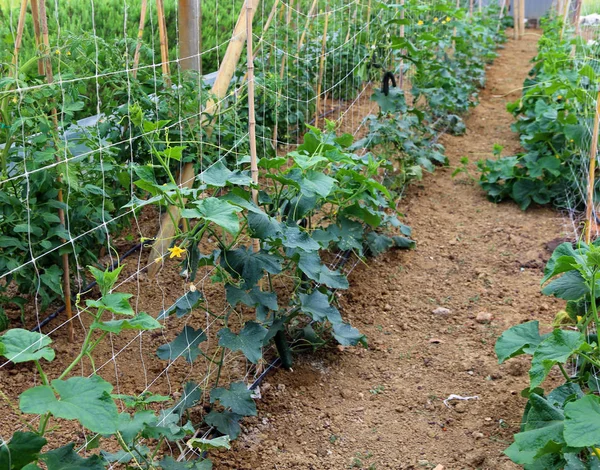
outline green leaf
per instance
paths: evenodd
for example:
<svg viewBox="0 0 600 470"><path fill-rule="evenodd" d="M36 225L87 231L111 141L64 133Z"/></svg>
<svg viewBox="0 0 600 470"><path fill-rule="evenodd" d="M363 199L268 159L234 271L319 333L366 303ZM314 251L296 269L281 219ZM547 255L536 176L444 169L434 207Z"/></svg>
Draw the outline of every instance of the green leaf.
<svg viewBox="0 0 600 470"><path fill-rule="evenodd" d="M221 329L218 333L219 341L219 346L225 347L233 351L240 351L255 365L262 356L262 342L267 333L266 329L257 323L250 321L244 325L238 336L228 328Z"/></svg>
<svg viewBox="0 0 600 470"><path fill-rule="evenodd" d="M375 257L388 250L395 245L393 239L385 235L383 235L373 231L372 231L367 234L365 241L371 253L371 255Z"/></svg>
<svg viewBox="0 0 600 470"><path fill-rule="evenodd" d="M92 266L87 266L90 272L97 283L99 287L102 294L107 294L112 289L118 278L118 277L124 266L125 265L120 265L112 271L108 269L104 271L101 270Z"/></svg>
<svg viewBox="0 0 600 470"><path fill-rule="evenodd" d="M40 276L40 280L47 286L55 293L60 296L63 296L62 283L63 274L63 270L56 265L53 265L43 271L45 272Z"/></svg>
<svg viewBox="0 0 600 470"><path fill-rule="evenodd" d="M255 285L263 276L265 270L271 274L277 274L281 272L282 266L282 260L280 256L269 253L263 250L254 253L250 247L242 247L235 250L224 251L220 263L222 267L236 279L242 278L246 287L249 288Z"/></svg>
<svg viewBox="0 0 600 470"><path fill-rule="evenodd" d="M306 294L300 293L299 296L301 303L301 308L302 312L310 316L313 320L321 322L327 320L333 324L337 324L342 323L342 319L338 310L330 304L328 295L324 294L316 290L310 294Z"/></svg>
<svg viewBox="0 0 600 470"><path fill-rule="evenodd" d="M171 342L159 347L157 351L157 355L160 359L165 360L173 361L182 356L189 364L193 362L201 352L198 346L208 338L202 329L195 330L189 326L185 326L179 335Z"/></svg>
<svg viewBox="0 0 600 470"><path fill-rule="evenodd" d="M213 410L204 417L204 420L206 424L215 428L221 433L230 436L231 439L236 439L239 435L241 430L240 428L239 421L243 418L241 416L229 411L220 412Z"/></svg>
<svg viewBox="0 0 600 470"><path fill-rule="evenodd" d="M231 449L230 443L230 439L229 435L225 435L217 438L210 439L198 438L193 438L189 440L187 444L191 447L200 449L201 451L205 451L213 449Z"/></svg>
<svg viewBox="0 0 600 470"><path fill-rule="evenodd" d="M22 329L16 328L8 331L0 337L0 354L15 364L43 359L51 362L55 357L55 351L48 347L53 341L47 335Z"/></svg>
<svg viewBox="0 0 600 470"><path fill-rule="evenodd" d="M42 414L50 412L55 417L79 421L82 425L91 431L103 434L112 434L116 431L118 423L118 413L116 405L110 395L113 386L97 375L89 377L73 377L66 380L52 380L52 387L44 385L31 388L20 394L20 408L24 413L35 414ZM54 390L59 394L60 398L56 397Z"/></svg>
<svg viewBox="0 0 600 470"><path fill-rule="evenodd" d="M305 177L299 180L301 191L306 197L319 196L325 199L332 191L336 182L336 180L318 171L310 170L306 172Z"/></svg>
<svg viewBox="0 0 600 470"><path fill-rule="evenodd" d="M203 298L201 292L197 290L190 290L185 294L177 299L177 301L170 307L166 310L161 312L158 317L158 320L162 320L168 317L170 314L175 313L178 319L179 318L189 313L192 309L196 307Z"/></svg>
<svg viewBox="0 0 600 470"><path fill-rule="evenodd" d="M347 278L343 274L338 271L333 271L322 264L319 254L316 252L306 252L299 250L299 257L298 268L311 279L321 284L323 284L333 289L347 289L349 286Z"/></svg>
<svg viewBox="0 0 600 470"><path fill-rule="evenodd" d="M340 345L345 346L354 346L360 343L365 347L367 347L367 340L365 335L361 334L358 330L347 323L337 323L333 325L333 335Z"/></svg>
<svg viewBox="0 0 600 470"><path fill-rule="evenodd" d="M148 331L162 328L162 325L155 319L151 316L143 312L142 312L131 319L113 320L94 323L91 326L92 328L117 334L124 330L133 330Z"/></svg>
<svg viewBox="0 0 600 470"><path fill-rule="evenodd" d="M80 456L73 449L76 445L72 443L45 453L40 456L40 460L46 463L48 470L105 470L104 464L101 457L98 455L94 455L86 459Z"/></svg>
<svg viewBox="0 0 600 470"><path fill-rule="evenodd" d="M148 425L155 425L158 419L154 412L151 410L143 410L137 412L132 416L128 413L121 413L119 416L118 430L126 444L131 445L134 441L137 435Z"/></svg>
<svg viewBox="0 0 600 470"><path fill-rule="evenodd" d="M585 344L585 337L579 332L556 329L542 341L535 350L533 357L531 368L529 372L530 380L530 390L540 385L546 377L553 366L558 363L564 363Z"/></svg>
<svg viewBox="0 0 600 470"><path fill-rule="evenodd" d="M230 171L223 163L219 161L200 174L196 179L210 186L219 187L224 187L229 183L239 185L248 186L252 185L253 182L251 177L243 174L238 171Z"/></svg>
<svg viewBox="0 0 600 470"><path fill-rule="evenodd" d="M252 393L248 388L244 382L236 382L231 384L229 390L221 387L213 389L210 393L210 402L213 403L218 400L222 406L231 410L233 413L244 416L255 416L257 413L256 405L252 397Z"/></svg>
<svg viewBox="0 0 600 470"><path fill-rule="evenodd" d="M175 460L169 456L167 456L157 464L164 470L212 470L212 462L208 459L185 461L180 462Z"/></svg>
<svg viewBox="0 0 600 470"><path fill-rule="evenodd" d="M128 299L130 299L134 295L126 293L113 293L104 295L98 300L86 300L87 306L99 309L104 309L113 313L123 315L134 316L135 312L131 306Z"/></svg>
<svg viewBox="0 0 600 470"><path fill-rule="evenodd" d="M282 225L274 218L267 215L268 214L251 212L247 216L248 224L254 237L264 240L279 238L282 233Z"/></svg>
<svg viewBox="0 0 600 470"><path fill-rule="evenodd" d="M285 247L294 249L299 248L307 252L319 250L320 246L316 241L312 239L308 233L300 230L299 226L285 226L283 230L284 238L283 243Z"/></svg>
<svg viewBox="0 0 600 470"><path fill-rule="evenodd" d="M40 451L47 443L46 439L31 432L16 431L9 442L0 441L0 469L11 470L20 470L26 465L37 460Z"/></svg>
<svg viewBox="0 0 600 470"><path fill-rule="evenodd" d="M600 444L600 397L593 395L588 395L575 401L569 402L565 407L565 422L564 437L567 444L572 447L598 447Z"/></svg>
<svg viewBox="0 0 600 470"><path fill-rule="evenodd" d="M578 271L568 271L559 278L552 281L542 289L542 294L549 296L553 295L564 300L577 300L588 294L589 290L584 279Z"/></svg>
<svg viewBox="0 0 600 470"><path fill-rule="evenodd" d="M553 252L544 269L544 277L542 281L542 284L546 283L549 279L557 274L564 272L564 259L561 263L561 267L557 269L557 264L558 260L567 257L575 259L579 261L583 261L582 254L587 251L587 246L581 249L579 254L573 247L571 243L566 243L566 242L559 245Z"/></svg>
<svg viewBox="0 0 600 470"><path fill-rule="evenodd" d="M231 204L225 200L213 197L209 197L193 203L197 206L193 209L185 209L181 211L181 216L185 218L202 218L214 223L228 232L234 235L239 232L239 218L237 213L241 211L240 207Z"/></svg>
<svg viewBox="0 0 600 470"><path fill-rule="evenodd" d="M192 381L185 384L182 394L182 396L177 404L172 408L166 411L181 417L185 411L195 405L195 403L199 401L201 397L201 391L199 385Z"/></svg>
<svg viewBox="0 0 600 470"><path fill-rule="evenodd" d="M529 398L531 406L524 425L524 431L515 435L515 442L519 450L532 453L531 455L535 458L542 456L549 450L554 448L553 444L563 444L564 416L562 410L557 409L550 405L546 399L532 392Z"/></svg>
<svg viewBox="0 0 600 470"><path fill-rule="evenodd" d="M533 354L536 348L543 339L539 333L539 321L533 321L517 325L503 332L496 342L495 349L499 364L513 357L523 354Z"/></svg>
<svg viewBox="0 0 600 470"><path fill-rule="evenodd" d="M76 444L72 443L67 445L40 455L40 460L46 463L47 470L105 470L105 466L100 455L94 455L88 458L84 458L80 456L73 450L75 445Z"/></svg>

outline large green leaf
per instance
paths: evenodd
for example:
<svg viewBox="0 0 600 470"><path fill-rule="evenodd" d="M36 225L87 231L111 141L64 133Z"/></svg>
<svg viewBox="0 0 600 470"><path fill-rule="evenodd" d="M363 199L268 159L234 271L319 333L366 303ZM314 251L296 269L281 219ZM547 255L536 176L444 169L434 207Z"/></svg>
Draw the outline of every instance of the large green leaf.
<svg viewBox="0 0 600 470"><path fill-rule="evenodd" d="M342 322L341 316L338 310L330 304L328 296L316 290L310 294L305 294L301 293L299 294L302 312L310 316L313 320L321 322L327 320L333 324L338 324Z"/></svg>
<svg viewBox="0 0 600 470"><path fill-rule="evenodd" d="M318 171L310 170L306 172L305 177L299 180L301 191L305 196L310 197L316 195L324 198L328 196L332 191L336 182L336 180Z"/></svg>
<svg viewBox="0 0 600 470"><path fill-rule="evenodd" d="M267 333L266 329L257 323L248 321L238 335L234 333L228 328L221 329L218 333L219 339L218 344L233 351L240 351L253 363L257 363L262 356L262 350L263 340Z"/></svg>
<svg viewBox="0 0 600 470"><path fill-rule="evenodd" d="M251 248L247 247L242 247L235 250L230 250L223 252L220 265L236 279L243 279L246 288L252 288L263 276L265 271L271 274L277 274L281 272L282 266L282 258L278 255L271 254L265 251L253 252Z"/></svg>
<svg viewBox="0 0 600 470"><path fill-rule="evenodd" d="M565 300L578 300L588 293L589 289L586 284L584 279L578 271L570 271L567 272L557 279L553 280L542 289L542 293L545 295L552 296L552 295Z"/></svg>
<svg viewBox="0 0 600 470"><path fill-rule="evenodd" d="M178 461L169 456L167 456L158 463L159 467L163 470L212 470L213 466L211 461L207 459L198 460Z"/></svg>
<svg viewBox="0 0 600 470"><path fill-rule="evenodd" d="M253 236L262 240L267 240L281 237L283 227L281 223L274 218L264 213L249 212L247 216L248 224Z"/></svg>
<svg viewBox="0 0 600 470"><path fill-rule="evenodd" d="M202 329L194 330L194 328L189 326L185 326L179 335L171 342L160 346L157 350L157 355L160 359L165 360L173 361L182 356L187 362L192 363L201 352L198 346L208 338Z"/></svg>
<svg viewBox="0 0 600 470"><path fill-rule="evenodd" d="M97 375L89 377L73 377L66 380L52 380L52 387L43 385L28 389L20 395L20 408L24 413L37 414L51 413L55 417L79 421L82 425L91 431L103 434L112 434L116 431L119 419L117 407L110 395L113 386ZM55 391L60 397L56 398Z"/></svg>
<svg viewBox="0 0 600 470"><path fill-rule="evenodd" d="M53 342L47 335L22 329L16 328L10 330L0 337L0 355L15 363L19 363L44 359L51 361L55 358L55 351L48 346Z"/></svg>
<svg viewBox="0 0 600 470"><path fill-rule="evenodd" d="M191 209L185 209L181 211L181 216L185 218L200 218L211 221L228 232L235 235L239 232L239 218L237 213L241 211L240 207L231 204L225 200L213 197L209 197L195 202L195 208Z"/></svg>
<svg viewBox="0 0 600 470"><path fill-rule="evenodd" d="M28 432L16 431L9 442L0 441L0 469L7 470L20 470L26 465L37 460L40 451L47 443L46 439L32 432Z"/></svg>
<svg viewBox="0 0 600 470"><path fill-rule="evenodd" d="M284 237L283 242L285 247L294 249L299 248L305 251L314 251L319 250L320 246L315 240L313 240L307 232L303 231L297 226L285 226L283 230Z"/></svg>
<svg viewBox="0 0 600 470"><path fill-rule="evenodd" d="M99 309L104 309L113 313L130 316L134 316L135 312L128 301L134 295L126 293L113 293L104 295L98 300L86 300L87 306Z"/></svg>
<svg viewBox="0 0 600 470"><path fill-rule="evenodd" d="M579 262L583 260L581 254L588 251L587 245L582 246L577 252L570 243L562 243L553 251L552 255L546 264L544 271L544 277L542 281L542 284L546 283L551 277L571 269L564 269L572 264L567 265L565 262L565 258L571 258ZM560 263L557 262L561 259ZM582 253L578 253L579 250Z"/></svg>
<svg viewBox="0 0 600 470"><path fill-rule="evenodd" d="M156 424L158 418L152 410L142 410L137 412L132 416L128 413L121 413L119 416L118 430L124 442L130 446L134 441L136 436L143 430L146 425L152 424Z"/></svg>
<svg viewBox="0 0 600 470"><path fill-rule="evenodd" d="M535 350L533 356L532 365L529 372L531 390L540 385L546 377L553 366L559 363L563 364L586 343L583 335L576 331L568 331L556 329L541 342Z"/></svg>
<svg viewBox="0 0 600 470"><path fill-rule="evenodd" d="M97 322L91 325L92 328L117 334L124 330L133 330L148 331L162 328L162 325L153 317L143 312L130 319L113 320L101 322Z"/></svg>
<svg viewBox="0 0 600 470"><path fill-rule="evenodd" d="M229 183L231 184L248 186L252 185L252 179L250 176L246 175L239 171L230 171L222 162L218 161L195 178L199 181L210 186L219 187L224 187Z"/></svg>
<svg viewBox="0 0 600 470"><path fill-rule="evenodd" d="M343 274L338 271L333 271L324 265L322 263L318 253L316 252L305 252L301 250L298 250L299 256L298 268L309 278L321 284L323 284L333 289L347 289L349 286L347 278Z"/></svg>
<svg viewBox="0 0 600 470"><path fill-rule="evenodd" d="M177 299L177 301L167 309L163 311L159 314L158 319L160 320L164 319L173 313L179 318L189 313L203 300L203 296L199 290L189 290L187 293Z"/></svg>
<svg viewBox="0 0 600 470"><path fill-rule="evenodd" d="M572 447L596 447L600 446L600 397L590 394L575 401L569 402L565 407L565 422L564 437L567 444Z"/></svg>
<svg viewBox="0 0 600 470"><path fill-rule="evenodd" d="M214 427L221 433L227 435L232 439L236 439L239 435L241 430L240 428L239 421L243 418L241 416L229 411L220 412L213 410L204 417L204 420L207 425Z"/></svg>
<svg viewBox="0 0 600 470"><path fill-rule="evenodd" d="M257 413L256 405L252 397L252 393L248 388L244 382L236 382L231 384L229 389L223 388L221 387L213 389L210 394L210 402L214 403L217 399L223 407L230 409L235 414L246 416L255 416Z"/></svg>
<svg viewBox="0 0 600 470"><path fill-rule="evenodd" d="M354 346L360 343L367 348L367 340L365 335L361 334L358 330L347 323L337 323L333 325L333 335L340 345L345 346Z"/></svg>
<svg viewBox="0 0 600 470"><path fill-rule="evenodd" d="M533 321L514 326L503 332L496 342L495 351L500 364L513 357L523 354L533 354L536 348L543 339L539 332L539 321Z"/></svg>
<svg viewBox="0 0 600 470"><path fill-rule="evenodd" d="M99 455L94 455L88 458L84 458L78 455L74 450L75 444L72 443L67 445L40 455L40 460L46 463L47 470L104 470L105 466L102 459Z"/></svg>

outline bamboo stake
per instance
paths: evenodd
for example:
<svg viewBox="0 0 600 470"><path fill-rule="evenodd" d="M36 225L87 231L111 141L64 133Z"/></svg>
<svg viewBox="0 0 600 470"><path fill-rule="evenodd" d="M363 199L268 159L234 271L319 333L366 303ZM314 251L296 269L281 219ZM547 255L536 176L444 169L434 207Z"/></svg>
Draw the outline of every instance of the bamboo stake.
<svg viewBox="0 0 600 470"><path fill-rule="evenodd" d="M473 14L474 0L470 0L469 3L469 16L471 16L472 18Z"/></svg>
<svg viewBox="0 0 600 470"><path fill-rule="evenodd" d="M247 7L243 5L224 57L218 72L217 78L211 90L213 95L219 100L225 97L246 41L246 21ZM148 259L148 274L151 278L157 273L162 264L156 260L162 260L175 234L175 230L180 218L179 208L175 206L169 206L168 211L161 217L160 228ZM188 188L192 187L195 177L194 164L188 161L184 166L180 174L179 183L181 187ZM217 113L219 107L219 103L209 99L202 114L201 125L209 124L209 117ZM250 12L255 13L259 0L248 0L253 3ZM212 126L208 126L206 131L209 136L212 132Z"/></svg>
<svg viewBox="0 0 600 470"><path fill-rule="evenodd" d="M478 0L478 10L480 14L482 10L482 0Z"/></svg>
<svg viewBox="0 0 600 470"><path fill-rule="evenodd" d="M136 48L135 50L133 62L133 77L135 78L137 75L138 68L140 57L140 53L145 25L146 16L147 12L147 0L142 0L140 16Z"/></svg>
<svg viewBox="0 0 600 470"><path fill-rule="evenodd" d="M589 244L591 240L591 235L594 201L595 173L598 142L598 138L600 115L600 88L597 95L593 132L590 150L590 162L587 197L586 208L586 224L585 241Z"/></svg>
<svg viewBox="0 0 600 470"><path fill-rule="evenodd" d="M315 112L315 127L319 127L320 103L321 99L322 85L325 62L326 54L326 50L327 32L330 12L328 11L325 16L325 20L322 39L321 49L321 53L319 69L317 85L316 107Z"/></svg>
<svg viewBox="0 0 600 470"><path fill-rule="evenodd" d="M21 3L18 21L17 30L17 34L15 40L13 56L12 63L14 66L15 77L19 76L18 75L18 59L21 46L24 28L25 19L28 0L21 0Z"/></svg>
<svg viewBox="0 0 600 470"><path fill-rule="evenodd" d="M41 48L41 37L39 16L37 0L31 0L31 6L32 16L34 28L34 34L36 45L36 50L39 55ZM39 59L38 62L38 75L43 75L44 71L43 66L43 60Z"/></svg>
<svg viewBox="0 0 600 470"><path fill-rule="evenodd" d="M520 5L519 7L520 0L513 0L513 24L514 22L513 29L513 39L518 41L519 37L519 17Z"/></svg>
<svg viewBox="0 0 600 470"><path fill-rule="evenodd" d="M193 70L199 72L200 70L200 19L199 2L196 0L178 0L178 26L179 24L178 35L180 64L181 70Z"/></svg>
<svg viewBox="0 0 600 470"><path fill-rule="evenodd" d="M259 52L265 37L267 31L276 13L277 8L280 0L275 0L275 1L263 28L262 35L259 40L256 46L257 47L252 49L254 50L252 59L255 60ZM248 71L246 71L242 79L238 88L247 80L248 76ZM284 8L281 10L284 11Z"/></svg>
<svg viewBox="0 0 600 470"><path fill-rule="evenodd" d="M246 25L247 47L248 103L250 156L251 176L255 186L251 190L252 200L258 207L258 172L257 159L256 136L255 101L254 63L252 26L253 10L250 0L246 0ZM259 238L253 238L253 252L259 252L261 248Z"/></svg>
<svg viewBox="0 0 600 470"><path fill-rule="evenodd" d="M401 56L399 66L400 70L399 79L399 88L403 91L404 81L404 61ZM400 19L403 20L405 19L405 0L400 0L401 11L400 14ZM399 35L402 39L405 37L405 25L401 23L400 28ZM457 0L458 3L461 0ZM403 51L403 55L405 54Z"/></svg>
<svg viewBox="0 0 600 470"><path fill-rule="evenodd" d="M366 34L367 38L370 38L369 31L371 19L372 1L373 0L368 0L367 8L366 21L367 22L365 30L366 30Z"/></svg>
<svg viewBox="0 0 600 470"><path fill-rule="evenodd" d="M53 74L50 56L50 50L47 17L45 5L45 0L39 0L39 11L40 29L44 51L44 71L48 85L53 83ZM70 284L70 274L69 257L68 253L63 253L62 257L63 273L63 291L65 304L65 308L68 321L68 342L74 342L74 326L72 320L71 289ZM57 176L57 182L59 186L57 198L58 202L62 205L64 202L63 195L63 191L60 186L62 182L61 176ZM61 225L66 228L64 209L58 208L58 215ZM52 117L55 130L58 129L58 120L56 108L52 109ZM57 151L55 157L57 162L61 161ZM62 239L62 243L66 243L66 239ZM32 0L32 3L36 1Z"/></svg>
<svg viewBox="0 0 600 470"><path fill-rule="evenodd" d="M520 33L520 38L524 37L525 31L525 1L527 0L521 0L519 1L520 7L520 15L519 13L520 21L519 27Z"/></svg>
<svg viewBox="0 0 600 470"><path fill-rule="evenodd" d="M504 16L505 7L506 9L507 7L507 3L510 1L508 0L501 0L502 2L501 8L499 16L499 20L502 20ZM501 24L499 23L498 22L497 31L499 31Z"/></svg>
<svg viewBox="0 0 600 470"><path fill-rule="evenodd" d="M560 37L561 41L562 41L565 32L570 5L570 0L565 0L563 14L562 12L563 20L563 24Z"/></svg>
<svg viewBox="0 0 600 470"><path fill-rule="evenodd" d="M309 10L304 27L303 31L298 44L297 50L299 53L301 49L305 40L308 29L309 29L310 21L312 19L312 15L315 8L318 0L313 0L313 2Z"/></svg>
<svg viewBox="0 0 600 470"><path fill-rule="evenodd" d="M574 20L575 32L576 36L580 36L580 22L581 12L583 0L577 0L576 10Z"/></svg>
<svg viewBox="0 0 600 470"><path fill-rule="evenodd" d="M278 87L276 98L276 105L275 122L273 127L272 142L272 146L276 151L278 142L277 138L278 136L278 115L277 111L279 102L281 95L281 91ZM292 7L295 0L290 0L287 8L288 8L286 19L286 36L285 40L287 46L289 38L289 26L291 21L292 13ZM281 61L280 72L280 80L283 80L286 64L287 56L284 54Z"/></svg>
<svg viewBox="0 0 600 470"><path fill-rule="evenodd" d="M159 26L160 49L161 53L161 66L163 75L168 86L171 84L170 73L170 69L168 49L168 41L165 16L164 11L164 5L163 0L156 0L157 13Z"/></svg>

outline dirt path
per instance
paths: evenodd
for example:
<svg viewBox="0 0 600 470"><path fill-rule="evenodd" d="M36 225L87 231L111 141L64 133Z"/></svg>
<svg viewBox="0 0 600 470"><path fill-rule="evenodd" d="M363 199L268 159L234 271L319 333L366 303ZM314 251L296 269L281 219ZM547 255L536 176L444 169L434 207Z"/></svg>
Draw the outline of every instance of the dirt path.
<svg viewBox="0 0 600 470"><path fill-rule="evenodd" d="M452 168L443 169L412 186L402 206L419 246L413 252L394 251L356 269L351 276L351 289L341 299L344 315L369 338L369 350L353 349L299 359L292 372L279 371L263 384L258 418L248 423L234 452L225 453L215 468L256 469L393 469L432 468L441 463L445 469L516 469L502 453L517 429L524 404L518 393L527 385L526 365L517 361L498 367L493 350L496 338L507 326L534 318L549 323L560 304L540 295L539 283L544 262L550 254L545 244L564 234L564 220L551 210L535 208L523 213L512 203L495 205L487 201L478 186L463 176L451 179ZM468 131L463 137L446 136L442 139L453 167L464 155L472 161L488 157L495 142L505 146L505 155L518 149L518 139L510 130L511 117L505 110L506 101L516 99L536 48L538 36L532 33L519 43L510 42L489 71L487 88L481 92L481 103L466 120ZM451 394L480 397L470 401L452 401L449 408L442 401ZM477 323L476 316L483 311L494 316L490 324ZM438 307L450 308L450 314L437 315L431 312Z"/></svg>

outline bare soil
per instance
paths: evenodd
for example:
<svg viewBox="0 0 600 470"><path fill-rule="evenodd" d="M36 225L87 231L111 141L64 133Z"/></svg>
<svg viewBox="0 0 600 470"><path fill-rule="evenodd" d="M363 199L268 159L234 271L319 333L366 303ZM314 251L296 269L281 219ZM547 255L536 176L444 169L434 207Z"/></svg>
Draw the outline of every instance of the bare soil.
<svg viewBox="0 0 600 470"><path fill-rule="evenodd" d="M340 296L344 316L369 337L369 349L352 348L298 359L292 371L279 371L262 383L258 418L246 421L246 429L231 451L216 457L215 469L410 469L433 468L440 464L447 469L517 469L502 453L518 430L524 404L519 392L528 385L527 361L515 359L499 367L494 352L494 342L505 328L537 318L547 328L562 304L539 294L542 269L558 239L566 235L569 227L561 216L548 208L533 208L524 213L510 201L499 205L489 202L477 184L464 174L453 179L450 174L464 155L472 161L490 157L493 144L503 145L505 155L519 150L518 137L509 129L513 118L504 110L507 102L518 98L539 38L533 30L521 42L510 41L488 72L487 86L480 95L481 102L466 119L467 135L442 137L451 165L426 177L422 183L412 185L400 206L418 244L415 251L392 251L352 271L350 290ZM476 398L443 402L452 394ZM451 310L446 314L433 314L438 306ZM479 322L481 313L489 314L490 322ZM469 166L473 176L477 173L473 164Z"/></svg>

